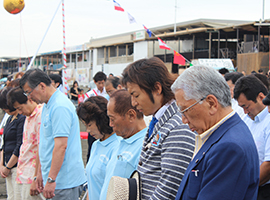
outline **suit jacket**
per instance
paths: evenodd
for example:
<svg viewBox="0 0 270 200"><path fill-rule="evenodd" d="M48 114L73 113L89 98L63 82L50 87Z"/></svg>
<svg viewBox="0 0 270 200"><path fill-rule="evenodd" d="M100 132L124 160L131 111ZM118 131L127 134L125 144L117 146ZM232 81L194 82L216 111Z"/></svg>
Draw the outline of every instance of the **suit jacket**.
<svg viewBox="0 0 270 200"><path fill-rule="evenodd" d="M250 200L256 200L259 181L259 161L256 147L252 136L247 126L240 118L237 113L226 121L215 131L211 135L198 152L190 163L188 167L178 190L176 199L190 200L194 199L213 200L239 200L243 199Z"/></svg>

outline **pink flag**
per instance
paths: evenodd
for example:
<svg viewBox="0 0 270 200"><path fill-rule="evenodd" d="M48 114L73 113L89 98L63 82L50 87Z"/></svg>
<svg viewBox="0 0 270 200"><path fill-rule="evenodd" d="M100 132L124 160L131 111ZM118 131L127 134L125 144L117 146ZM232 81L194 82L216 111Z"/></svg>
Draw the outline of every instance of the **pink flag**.
<svg viewBox="0 0 270 200"><path fill-rule="evenodd" d="M124 12L124 9L120 6L119 2L118 4L115 0L113 0L114 4L114 6L115 10Z"/></svg>
<svg viewBox="0 0 270 200"><path fill-rule="evenodd" d="M160 49L164 49L171 50L169 46L163 41L158 37L159 45Z"/></svg>

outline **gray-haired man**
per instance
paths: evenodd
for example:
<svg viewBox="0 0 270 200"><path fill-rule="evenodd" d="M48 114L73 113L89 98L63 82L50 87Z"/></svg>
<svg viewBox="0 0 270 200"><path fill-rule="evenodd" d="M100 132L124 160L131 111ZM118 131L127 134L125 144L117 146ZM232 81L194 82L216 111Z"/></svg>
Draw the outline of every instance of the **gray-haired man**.
<svg viewBox="0 0 270 200"><path fill-rule="evenodd" d="M241 199L252 200L256 200L259 181L259 167L257 150L250 132L248 128L238 115L231 109L231 100L230 89L223 77L218 72L211 68L200 66L193 66L183 72L173 84L172 89L175 93L176 100L182 114L182 122L188 124L191 130L198 132L195 142L195 152L192 160L187 169L177 193L176 199L204 199L218 199L237 200Z"/></svg>

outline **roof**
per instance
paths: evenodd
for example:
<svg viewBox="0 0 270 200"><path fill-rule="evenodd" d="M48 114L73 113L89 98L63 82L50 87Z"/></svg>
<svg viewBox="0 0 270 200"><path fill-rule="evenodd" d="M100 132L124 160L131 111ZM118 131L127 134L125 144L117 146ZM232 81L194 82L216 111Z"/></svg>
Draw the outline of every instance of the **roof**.
<svg viewBox="0 0 270 200"><path fill-rule="evenodd" d="M191 33L205 32L209 30L215 30L222 29L227 27L230 28L239 26L242 24L251 24L255 21L231 20L208 19L198 19L182 22L176 23L176 33L174 33L174 24L170 24L151 28L149 29L158 37L168 37L180 35L193 34ZM133 32L129 32L115 35L98 38L92 39L90 41L87 45L88 48L96 48L104 46L111 46L121 44L132 43L134 42L133 38L134 30ZM149 38L147 34L146 35L145 40L156 39L156 37ZM144 31L144 29L140 29L139 31Z"/></svg>

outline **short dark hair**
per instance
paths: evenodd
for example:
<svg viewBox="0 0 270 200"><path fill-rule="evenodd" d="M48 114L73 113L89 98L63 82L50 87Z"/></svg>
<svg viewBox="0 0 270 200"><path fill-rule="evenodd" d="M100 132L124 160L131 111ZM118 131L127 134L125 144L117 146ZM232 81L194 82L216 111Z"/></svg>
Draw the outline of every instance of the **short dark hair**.
<svg viewBox="0 0 270 200"><path fill-rule="evenodd" d="M117 89L117 88L120 83L120 79L117 77L110 77L106 80L106 84L111 83L114 88Z"/></svg>
<svg viewBox="0 0 270 200"><path fill-rule="evenodd" d="M9 106L7 100L7 96L8 92L13 88L11 87L8 87L4 88L2 91L1 89L0 98L0 108L3 109L7 109L11 112L15 111L16 110L13 106Z"/></svg>
<svg viewBox="0 0 270 200"><path fill-rule="evenodd" d="M62 83L62 77L60 75L56 74L50 74L49 76L51 80L52 80L56 83L59 83L58 88Z"/></svg>
<svg viewBox="0 0 270 200"><path fill-rule="evenodd" d="M80 120L83 120L88 125L91 121L95 121L97 127L101 134L110 134L114 131L113 130L109 125L109 118L107 115L107 106L108 100L101 96L94 96L89 98L83 103L79 104L77 110L77 114Z"/></svg>
<svg viewBox="0 0 270 200"><path fill-rule="evenodd" d="M172 85L175 79L172 74L170 74L167 68L162 60L156 57L151 57L153 58L145 59L141 59L130 64L125 68L122 74L123 78L122 79L122 84L126 87L127 83L132 83L136 84L147 93L151 101L154 103L154 99L151 91L155 91L156 89L155 87L157 82L161 83L162 88L163 100L162 104L164 105L172 99L174 99L174 94L171 89L171 85Z"/></svg>
<svg viewBox="0 0 270 200"><path fill-rule="evenodd" d="M15 102L18 102L20 104L26 104L28 99L26 95L25 97L23 90L18 86L19 87L16 87L10 90L7 94L7 103L9 106L13 106Z"/></svg>
<svg viewBox="0 0 270 200"><path fill-rule="evenodd" d="M257 74L252 74L256 77L266 86L267 90L269 90L269 84L268 79L266 75L255 73Z"/></svg>
<svg viewBox="0 0 270 200"><path fill-rule="evenodd" d="M235 83L234 94L234 98L237 100L242 92L248 100L250 100L256 103L257 101L256 99L259 93L261 92L265 95L267 95L267 90L264 84L257 78L253 75L250 75L242 77Z"/></svg>
<svg viewBox="0 0 270 200"><path fill-rule="evenodd" d="M106 74L100 71L101 72L97 72L93 78L95 82L102 81L104 80L105 82L107 79Z"/></svg>
<svg viewBox="0 0 270 200"><path fill-rule="evenodd" d="M226 73L224 77L226 81L227 81L231 80L233 84L235 84L237 80L243 76L244 76L242 73L238 72L232 72L230 73Z"/></svg>
<svg viewBox="0 0 270 200"><path fill-rule="evenodd" d="M110 100L114 99L114 112L120 114L118 115L124 116L128 111L128 110L132 109L136 111L137 117L138 119L142 119L143 118L143 114L136 109L136 107L132 106L131 101L131 96L127 90L123 89L115 91L112 95L111 94Z"/></svg>
<svg viewBox="0 0 270 200"><path fill-rule="evenodd" d="M229 72L229 70L225 68L222 68L218 70L220 74L224 75Z"/></svg>
<svg viewBox="0 0 270 200"><path fill-rule="evenodd" d="M39 83L43 82L45 85L50 86L51 82L51 80L49 76L44 72L41 70L37 68L33 68L35 69L30 69L26 71L26 72L22 77L20 80L20 86L21 88L28 82L29 87L32 89L34 89Z"/></svg>

